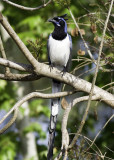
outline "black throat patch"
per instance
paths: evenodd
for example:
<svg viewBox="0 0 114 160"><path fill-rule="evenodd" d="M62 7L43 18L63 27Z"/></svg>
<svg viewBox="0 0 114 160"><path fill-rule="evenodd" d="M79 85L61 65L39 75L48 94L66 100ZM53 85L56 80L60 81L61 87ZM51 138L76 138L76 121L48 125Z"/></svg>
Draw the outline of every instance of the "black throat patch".
<svg viewBox="0 0 114 160"><path fill-rule="evenodd" d="M65 33L64 28L59 27L55 27L54 32L53 30L52 37L56 40L63 40L65 37L66 39L67 33Z"/></svg>

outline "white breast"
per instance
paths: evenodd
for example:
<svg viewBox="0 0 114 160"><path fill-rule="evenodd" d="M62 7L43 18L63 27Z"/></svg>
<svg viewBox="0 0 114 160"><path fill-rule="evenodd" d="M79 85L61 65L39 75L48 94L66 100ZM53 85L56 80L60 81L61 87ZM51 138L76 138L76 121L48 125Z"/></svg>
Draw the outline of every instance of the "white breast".
<svg viewBox="0 0 114 160"><path fill-rule="evenodd" d="M61 67L65 66L65 68L69 59L70 53L70 42L68 34L67 37L65 39L61 40L56 40L52 38L52 36L49 37L49 43L48 41L49 49L49 53L51 64L52 62L55 66L59 66Z"/></svg>

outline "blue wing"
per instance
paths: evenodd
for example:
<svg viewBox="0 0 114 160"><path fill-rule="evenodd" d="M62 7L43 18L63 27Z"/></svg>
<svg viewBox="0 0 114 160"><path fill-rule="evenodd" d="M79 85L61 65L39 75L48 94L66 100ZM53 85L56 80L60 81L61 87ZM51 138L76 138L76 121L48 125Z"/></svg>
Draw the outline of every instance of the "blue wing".
<svg viewBox="0 0 114 160"><path fill-rule="evenodd" d="M49 52L50 48L49 43L49 39L51 35L52 37L52 34L50 34L47 42L47 46L48 56L49 66L51 63Z"/></svg>

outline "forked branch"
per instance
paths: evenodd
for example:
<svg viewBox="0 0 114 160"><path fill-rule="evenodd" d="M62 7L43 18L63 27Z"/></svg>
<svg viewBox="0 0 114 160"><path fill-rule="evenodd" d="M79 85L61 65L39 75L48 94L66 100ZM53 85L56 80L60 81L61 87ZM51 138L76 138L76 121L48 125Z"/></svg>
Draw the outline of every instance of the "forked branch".
<svg viewBox="0 0 114 160"><path fill-rule="evenodd" d="M13 6L23 10L32 11L38 10L45 7L51 3L53 1L51 0L50 0L46 3L45 3L42 5L34 8L28 7L23 6L12 2L8 0L1 0Z"/></svg>

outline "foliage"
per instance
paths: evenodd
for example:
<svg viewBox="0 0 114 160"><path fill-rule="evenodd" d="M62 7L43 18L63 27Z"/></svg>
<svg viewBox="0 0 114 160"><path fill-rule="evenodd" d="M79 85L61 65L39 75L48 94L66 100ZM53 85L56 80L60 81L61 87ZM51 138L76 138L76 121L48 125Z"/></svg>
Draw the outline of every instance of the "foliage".
<svg viewBox="0 0 114 160"><path fill-rule="evenodd" d="M68 8L69 5L70 7L71 0L54 0L54 2L59 4L60 5L61 5L66 8Z"/></svg>
<svg viewBox="0 0 114 160"><path fill-rule="evenodd" d="M46 138L46 136L45 132L42 131L41 125L35 122L31 122L33 123L30 123L30 125L25 127L23 131L24 135L25 134L29 132L38 132L38 133L40 137L40 140L42 138Z"/></svg>
<svg viewBox="0 0 114 160"><path fill-rule="evenodd" d="M16 139L15 134L16 133L7 134L9 133L2 135L0 137L0 158L1 160L5 160L9 159L10 160L14 160L15 156L16 156L17 146L16 147L17 143L15 137Z"/></svg>
<svg viewBox="0 0 114 160"><path fill-rule="evenodd" d="M102 1L103 0L87 0L89 1L82 0L78 1L74 0L53 0L52 4L40 10L32 12L20 10L5 3L3 3L4 7L3 14L6 16L16 32L22 40L27 46L36 58L40 54L38 58L39 61L47 61L47 50L46 46L48 35L53 31L53 26L47 22L48 18L58 15L62 15L67 12L69 17L68 24L68 32L72 35L73 45L73 59L81 59L81 62L86 64L83 67L80 61L73 61L71 70L76 67L80 67L74 72L78 76L87 80L91 82L93 75L94 71L87 72L87 74L83 74L88 70L90 70L94 67L93 63L91 64L87 64L89 57L85 48L82 42L78 31L73 22L67 9L69 5L81 29L81 33L82 33L95 59L97 59L98 55L98 48L100 44L105 20L107 15L108 9L110 2L106 0ZM114 47L113 28L114 27L112 21L114 16L111 16L106 35L105 36L105 41L100 64L103 68L103 70L99 70L98 76L96 84L101 87L113 81L113 73L109 71L113 68L113 63L114 59L113 54ZM100 123L99 125L100 117L106 122L107 118L111 115L110 109L106 110L105 105L100 103L98 105L94 102L93 102L84 128L82 133L91 138L95 137L96 124L101 126L103 125ZM12 84L5 81L0 80L0 103L1 109L5 109L8 111L16 101L16 97L15 93L16 89ZM9 155L9 160L13 160L16 155L19 144L15 141L12 140L14 135L12 134L6 134L1 136L0 142L0 159L6 160ZM73 108L70 114L68 123L68 127L69 133L75 133L79 125L83 115L86 103L80 103ZM103 146L107 146L113 150L113 146L112 141L113 141L112 134L113 123L112 121L97 140L96 143L101 149L103 153L107 152L107 156L113 157L113 153L112 153ZM34 118L42 116L49 117L50 112L44 100L38 100L29 101L30 117ZM69 158L73 160L76 159L85 159L87 160L97 158L95 159L100 159L99 158L89 154L89 153L85 155L84 152L85 147L87 147L85 141L81 140L80 139L80 143L76 145L73 149L69 154ZM36 123L32 123L23 130L25 134L29 132L34 131L38 133L42 138L45 138L45 135L42 129L41 125L35 122ZM57 153L60 148L61 142L61 117L57 124L57 128L55 144ZM37 145L37 148L40 159L45 159L47 152L47 145ZM41 5L41 1L31 0L29 1L18 1L21 5L33 7L36 6ZM110 90L111 93L114 90L109 86L105 88ZM4 142L8 143L8 145L3 147ZM102 110L98 109L103 105L104 107ZM109 112L106 117L105 112ZM17 139L20 135L15 135ZM39 85L43 86L42 81ZM77 96L84 95L79 93ZM70 136L70 137L72 141L73 136ZM75 152L76 156L73 156ZM14 2L16 0L11 0ZM77 58L77 54L79 55ZM106 72L108 68L108 72Z"/></svg>
<svg viewBox="0 0 114 160"><path fill-rule="evenodd" d="M11 108L15 102L16 95L15 90L16 88L14 84L12 83L8 83L8 82L4 80L0 80L0 96L1 94L0 99L0 109L5 109L6 111L10 110L8 109ZM13 92L12 93L12 94L9 93Z"/></svg>
<svg viewBox="0 0 114 160"><path fill-rule="evenodd" d="M44 45L42 41L42 37L39 39L38 39L34 42L30 40L27 41L29 44L31 48L31 50L34 50L32 51L31 52L36 59L38 60L38 57L43 54L42 48Z"/></svg>
<svg viewBox="0 0 114 160"><path fill-rule="evenodd" d="M46 116L47 117L51 116L50 115L50 112L48 107L43 104L44 103L43 100L39 99L41 100L35 100L30 102L29 106L31 110L31 111L30 115L34 117L37 117L38 115L42 115L42 114Z"/></svg>

